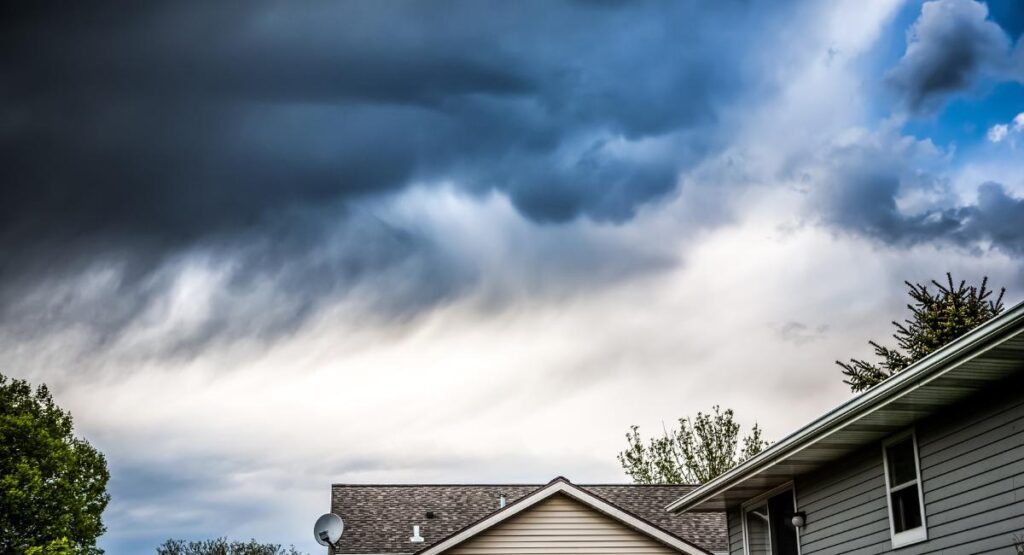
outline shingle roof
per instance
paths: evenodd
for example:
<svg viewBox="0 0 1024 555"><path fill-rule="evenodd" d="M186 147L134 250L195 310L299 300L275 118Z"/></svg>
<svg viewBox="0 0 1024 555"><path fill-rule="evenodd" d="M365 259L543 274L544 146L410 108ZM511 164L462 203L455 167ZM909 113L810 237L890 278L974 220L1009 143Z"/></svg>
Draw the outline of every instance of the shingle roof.
<svg viewBox="0 0 1024 555"><path fill-rule="evenodd" d="M331 511L345 519L345 530L336 552L356 554L383 553L412 553L434 544L498 510L498 498L503 494L510 504L545 485L516 484L462 485L361 485L335 484L332 488ZM726 531L724 515L720 513L671 514L665 511L666 505L695 488L688 485L576 485L581 488L687 541L710 551L726 551ZM424 543L413 544L409 541L413 525L419 525ZM427 511L433 512L434 518L426 518Z"/></svg>

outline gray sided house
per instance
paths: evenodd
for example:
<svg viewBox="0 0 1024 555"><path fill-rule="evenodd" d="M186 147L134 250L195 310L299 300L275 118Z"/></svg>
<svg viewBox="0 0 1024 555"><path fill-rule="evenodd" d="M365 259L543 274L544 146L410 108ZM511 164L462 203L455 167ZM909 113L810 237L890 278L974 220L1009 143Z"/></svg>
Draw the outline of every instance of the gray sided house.
<svg viewBox="0 0 1024 555"><path fill-rule="evenodd" d="M896 553L915 555L930 553L959 554L995 553L1016 554L1015 535L1024 542L1024 303L1015 307L865 393L860 394L718 478L681 496L666 508L676 515L726 511L729 552L733 554L818 555Z"/></svg>
<svg viewBox="0 0 1024 555"><path fill-rule="evenodd" d="M695 486L576 485L561 477L543 485L333 485L330 510L345 520L344 534L329 554L406 554L433 555L542 554L703 555L727 552L724 514L719 513L672 514L664 506L693 490Z"/></svg>

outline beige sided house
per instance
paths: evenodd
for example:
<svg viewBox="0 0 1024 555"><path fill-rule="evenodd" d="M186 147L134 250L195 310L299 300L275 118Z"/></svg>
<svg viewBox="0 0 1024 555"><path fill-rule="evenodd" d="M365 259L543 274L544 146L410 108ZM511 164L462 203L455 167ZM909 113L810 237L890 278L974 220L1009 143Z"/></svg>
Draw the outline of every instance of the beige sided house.
<svg viewBox="0 0 1024 555"><path fill-rule="evenodd" d="M671 514L664 507L695 488L687 485L576 485L560 477L544 485L333 485L331 511L345 519L344 535L330 554L483 555L560 555L671 555L676 554L707 555L727 552L724 514L718 513Z"/></svg>

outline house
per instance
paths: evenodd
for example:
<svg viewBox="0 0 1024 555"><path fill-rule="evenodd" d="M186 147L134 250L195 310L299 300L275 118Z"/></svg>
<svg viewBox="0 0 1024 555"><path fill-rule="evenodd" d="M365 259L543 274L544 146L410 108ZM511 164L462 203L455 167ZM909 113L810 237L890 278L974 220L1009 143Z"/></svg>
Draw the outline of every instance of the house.
<svg viewBox="0 0 1024 555"><path fill-rule="evenodd" d="M705 555L727 551L724 514L717 512L674 514L664 510L671 501L690 492L695 486L673 485L576 485L561 477L542 485L356 485L336 484L332 486L331 511L344 519L344 533L330 554L392 554L445 555L522 554L672 554Z"/></svg>
<svg viewBox="0 0 1024 555"><path fill-rule="evenodd" d="M855 397L719 477L680 496L666 508L674 514L726 511L729 554L816 555L895 553L914 555L926 553L1016 553L1014 536L1024 529L1024 306L1021 303L879 385Z"/></svg>

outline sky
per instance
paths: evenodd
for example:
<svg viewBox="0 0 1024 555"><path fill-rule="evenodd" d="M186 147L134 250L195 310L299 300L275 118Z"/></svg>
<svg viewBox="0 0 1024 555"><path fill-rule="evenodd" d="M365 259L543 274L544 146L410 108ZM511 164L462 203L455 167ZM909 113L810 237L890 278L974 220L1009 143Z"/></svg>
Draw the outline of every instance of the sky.
<svg viewBox="0 0 1024 555"><path fill-rule="evenodd" d="M112 554L152 552L165 538L253 537L320 553L310 531L317 516L328 511L330 483L545 482L560 474L578 482L625 482L615 457L633 423L647 436L714 405L732 408L745 428L756 423L777 440L850 396L834 360L871 355L868 339L886 340L906 301L904 280L989 278L1011 304L1024 299L1024 9L1019 0L902 2L897 0L592 2L157 2L97 5L38 2L4 5L0 26L0 372L46 385L75 419L76 431L106 454L112 476L102 547Z"/></svg>

